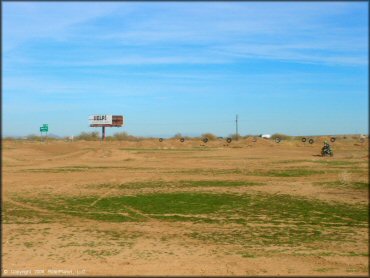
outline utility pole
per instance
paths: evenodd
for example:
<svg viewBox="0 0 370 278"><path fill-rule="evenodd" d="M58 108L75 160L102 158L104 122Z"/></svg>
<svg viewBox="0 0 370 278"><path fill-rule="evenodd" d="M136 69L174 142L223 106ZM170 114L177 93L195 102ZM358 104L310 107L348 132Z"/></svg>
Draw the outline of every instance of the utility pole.
<svg viewBox="0 0 370 278"><path fill-rule="evenodd" d="M236 140L238 140L238 115L236 115L236 121L235 119L236 125Z"/></svg>
<svg viewBox="0 0 370 278"><path fill-rule="evenodd" d="M102 136L101 140L104 141L105 141L105 126L102 126Z"/></svg>

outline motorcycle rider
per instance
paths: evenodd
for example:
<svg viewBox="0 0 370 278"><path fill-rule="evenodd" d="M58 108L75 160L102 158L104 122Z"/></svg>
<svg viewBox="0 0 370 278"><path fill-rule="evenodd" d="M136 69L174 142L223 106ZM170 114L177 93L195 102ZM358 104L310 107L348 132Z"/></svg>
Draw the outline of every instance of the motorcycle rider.
<svg viewBox="0 0 370 278"><path fill-rule="evenodd" d="M324 143L324 145L322 149L322 154L325 155L332 155L332 152L330 144L329 145L328 141L325 140Z"/></svg>

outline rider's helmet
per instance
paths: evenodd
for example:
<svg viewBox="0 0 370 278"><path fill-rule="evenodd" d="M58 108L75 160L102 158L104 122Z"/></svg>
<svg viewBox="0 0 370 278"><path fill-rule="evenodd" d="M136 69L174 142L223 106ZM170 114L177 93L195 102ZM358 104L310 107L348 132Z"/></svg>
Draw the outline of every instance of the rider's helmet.
<svg viewBox="0 0 370 278"><path fill-rule="evenodd" d="M328 141L325 140L324 143L324 145L328 145Z"/></svg>

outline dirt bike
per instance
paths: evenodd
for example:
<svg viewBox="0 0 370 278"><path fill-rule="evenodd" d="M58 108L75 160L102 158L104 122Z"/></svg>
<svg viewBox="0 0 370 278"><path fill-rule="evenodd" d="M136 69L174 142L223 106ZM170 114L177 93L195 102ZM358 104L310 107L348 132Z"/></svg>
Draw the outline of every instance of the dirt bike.
<svg viewBox="0 0 370 278"><path fill-rule="evenodd" d="M324 146L321 151L321 155L324 156L333 156L333 152L330 147L328 147Z"/></svg>

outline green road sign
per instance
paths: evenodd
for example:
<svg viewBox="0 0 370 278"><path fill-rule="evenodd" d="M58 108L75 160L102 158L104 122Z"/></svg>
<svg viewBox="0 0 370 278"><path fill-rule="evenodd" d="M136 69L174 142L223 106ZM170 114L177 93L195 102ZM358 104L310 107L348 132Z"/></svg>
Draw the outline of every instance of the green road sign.
<svg viewBox="0 0 370 278"><path fill-rule="evenodd" d="M48 132L48 124L43 124L42 128L41 126L40 128L40 132Z"/></svg>

